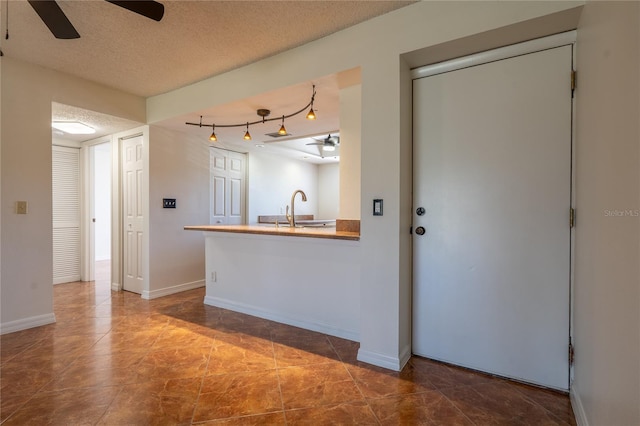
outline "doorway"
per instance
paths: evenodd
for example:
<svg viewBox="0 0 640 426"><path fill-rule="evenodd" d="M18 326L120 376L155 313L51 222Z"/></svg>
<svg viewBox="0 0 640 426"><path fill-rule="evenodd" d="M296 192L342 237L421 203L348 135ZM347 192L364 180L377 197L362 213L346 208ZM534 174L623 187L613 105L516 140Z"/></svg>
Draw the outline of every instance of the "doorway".
<svg viewBox="0 0 640 426"><path fill-rule="evenodd" d="M123 290L141 294L147 289L146 284L148 265L146 258L147 253L146 246L147 236L145 231L147 204L145 196L148 192L145 188L144 139L142 135L138 135L120 139L121 146L122 194L122 217L123 223L122 260Z"/></svg>
<svg viewBox="0 0 640 426"><path fill-rule="evenodd" d="M112 194L111 187L112 178L111 173L112 166L111 157L111 142L90 146L90 207L91 211L90 236L91 245L90 250L92 278L97 284L105 284L111 289L111 198Z"/></svg>
<svg viewBox="0 0 640 426"><path fill-rule="evenodd" d="M572 45L565 45L414 80L414 218L413 256L414 270L413 321L413 352L418 355L546 387L568 390L569 372L571 232L569 218L571 203L571 91Z"/></svg>

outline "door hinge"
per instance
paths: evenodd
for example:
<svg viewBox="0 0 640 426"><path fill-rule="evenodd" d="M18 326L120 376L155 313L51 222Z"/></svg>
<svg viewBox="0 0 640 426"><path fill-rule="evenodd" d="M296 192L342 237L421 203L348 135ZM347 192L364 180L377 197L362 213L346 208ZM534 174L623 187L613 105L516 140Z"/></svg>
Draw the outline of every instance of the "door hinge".
<svg viewBox="0 0 640 426"><path fill-rule="evenodd" d="M568 355L569 365L573 365L575 356L575 353L574 348L572 344L569 344L568 349Z"/></svg>
<svg viewBox="0 0 640 426"><path fill-rule="evenodd" d="M575 226L575 210L574 208L570 208L570 215L569 220L570 228L576 227Z"/></svg>
<svg viewBox="0 0 640 426"><path fill-rule="evenodd" d="M576 84L577 72L574 70L572 70L571 73L571 87L572 97L576 88Z"/></svg>

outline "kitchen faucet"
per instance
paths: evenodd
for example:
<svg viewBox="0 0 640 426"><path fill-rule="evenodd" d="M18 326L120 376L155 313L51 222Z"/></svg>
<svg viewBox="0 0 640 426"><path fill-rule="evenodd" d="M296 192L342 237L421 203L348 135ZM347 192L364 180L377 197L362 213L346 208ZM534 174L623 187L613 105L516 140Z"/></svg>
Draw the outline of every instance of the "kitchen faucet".
<svg viewBox="0 0 640 426"><path fill-rule="evenodd" d="M289 223L290 227L295 227L295 213L294 208L295 196L299 193L300 193L302 197L302 201L305 202L307 201L307 197L303 190L298 189L292 194L291 201L290 206L291 204L291 213L289 216L289 206L286 207L286 217Z"/></svg>

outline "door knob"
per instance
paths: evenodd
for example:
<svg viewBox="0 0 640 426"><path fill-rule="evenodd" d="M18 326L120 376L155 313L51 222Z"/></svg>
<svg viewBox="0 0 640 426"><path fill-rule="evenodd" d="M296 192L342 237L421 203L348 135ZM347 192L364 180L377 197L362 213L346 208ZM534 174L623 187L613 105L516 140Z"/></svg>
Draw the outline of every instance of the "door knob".
<svg viewBox="0 0 640 426"><path fill-rule="evenodd" d="M424 227L420 226L415 229L415 233L419 235L424 235L426 231Z"/></svg>

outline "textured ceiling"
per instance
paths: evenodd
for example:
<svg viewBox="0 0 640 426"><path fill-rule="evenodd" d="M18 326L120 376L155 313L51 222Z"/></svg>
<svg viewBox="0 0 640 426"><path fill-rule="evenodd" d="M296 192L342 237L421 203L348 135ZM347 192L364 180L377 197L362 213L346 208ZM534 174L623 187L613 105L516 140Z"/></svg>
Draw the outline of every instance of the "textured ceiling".
<svg viewBox="0 0 640 426"><path fill-rule="evenodd" d="M3 0L1 6L1 34L5 34L8 16L9 40L0 40L0 46L7 57L13 57L78 76L145 97L160 94L259 60L301 45L406 5L414 1L377 1L373 0L343 1L161 1L165 6L164 18L159 22L150 20L101 0L57 1L82 38L73 40L59 40L54 38L35 12L25 0Z"/></svg>
<svg viewBox="0 0 640 426"><path fill-rule="evenodd" d="M52 128L52 138L81 142L94 139L137 127L144 123L139 123L129 120L76 107L53 102L52 105L52 121L76 121L90 126L95 129L96 133L88 135L74 135L61 132Z"/></svg>

